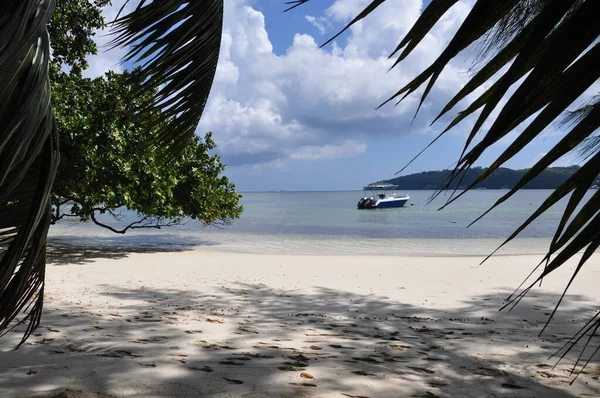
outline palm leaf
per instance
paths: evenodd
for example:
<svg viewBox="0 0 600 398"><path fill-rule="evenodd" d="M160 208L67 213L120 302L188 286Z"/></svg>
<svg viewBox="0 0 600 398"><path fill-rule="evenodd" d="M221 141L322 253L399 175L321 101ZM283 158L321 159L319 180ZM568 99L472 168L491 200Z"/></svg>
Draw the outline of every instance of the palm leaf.
<svg viewBox="0 0 600 398"><path fill-rule="evenodd" d="M2 236L0 243L0 335L20 324L26 325L21 344L35 329L39 323L42 309L45 266L45 244L50 218L50 193L58 162L56 125L50 104L50 88L48 74L49 42L46 26L50 19L54 8L54 0L24 0L7 2L0 18L0 123L0 218L0 229ZM19 315L23 316L18 322L14 322Z"/></svg>
<svg viewBox="0 0 600 398"><path fill-rule="evenodd" d="M600 245L600 194L596 193L586 202L585 195L600 173L600 98L572 113L567 112L569 106L585 95L600 78L600 19L596 17L597 0L537 0L496 2L477 0L467 17L440 56L411 81L392 95L383 105L393 100L401 101L427 82L419 103L419 109L442 71L460 51L470 46L482 46L482 65L461 90L445 105L437 118L447 113L477 89L488 83L496 75L500 75L479 97L469 102L427 148L468 116L481 111L465 142L464 149L442 190L461 180L485 151L492 147L526 121L532 119L502 153L463 193L449 196L448 205L491 174L554 124L569 128L563 138L524 175L517 185L497 201L488 212L503 203L559 158L580 148L585 155L585 164L548 197L544 202L500 247L509 242L548 209L570 194L569 199L543 261L546 265L536 281L510 298L509 303L516 304L536 283L583 250L583 255L564 292L563 297L582 267ZM402 62L440 19L457 2L450 0L433 0L394 50L392 56L404 48L393 66ZM596 316L564 348L570 350L587 335L592 337L600 326L600 316ZM490 120L493 109L500 109L495 120ZM489 129L481 131L487 120L492 122ZM482 137L477 144L472 146L479 133ZM519 86L512 90L517 82L522 81Z"/></svg>
<svg viewBox="0 0 600 398"><path fill-rule="evenodd" d="M50 88L48 74L49 40L46 28L54 9L54 0L9 1L0 17L0 119L2 127L0 137L0 334L12 329L14 319L23 313L23 318L18 323L27 323L22 343L39 324L43 300L46 236L50 219L50 193L58 162L56 126L50 103ZM215 74L220 47L223 12L223 0L195 2L170 0L142 0L133 12L113 21L117 36L113 45L129 46L129 53L123 62L135 62L141 66L137 73L132 73L130 83L141 94L151 92L154 102L136 113L137 121L152 131L157 108L166 120L154 143L173 153L179 151L194 133L206 103Z"/></svg>
<svg viewBox="0 0 600 398"><path fill-rule="evenodd" d="M188 1L184 0L165 0L153 1L143 0L130 14L120 17L113 23L115 38L112 45L128 47L129 52L123 61L141 64L141 71L131 75L131 85L141 91L154 93L154 101L151 106L139 110L137 121L140 125L156 126L156 109L161 110L161 118L166 118L167 122L156 137L156 144L177 153L193 135L203 112L215 76L221 41L223 14L223 0ZM147 131L157 130L148 127Z"/></svg>

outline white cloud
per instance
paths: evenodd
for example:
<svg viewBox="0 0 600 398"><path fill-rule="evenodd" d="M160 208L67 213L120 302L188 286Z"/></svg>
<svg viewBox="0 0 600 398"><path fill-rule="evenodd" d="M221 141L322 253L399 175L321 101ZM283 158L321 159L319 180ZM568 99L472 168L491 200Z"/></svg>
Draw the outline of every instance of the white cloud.
<svg viewBox="0 0 600 398"><path fill-rule="evenodd" d="M386 58L419 15L422 4L421 0L389 1L326 49L319 49L317 44L323 41L300 31L291 39L291 44L283 54L275 54L269 35L279 32L266 32L264 15L252 7L252 0L225 0L225 18L220 60L212 92L198 130L199 135L211 129L226 163L230 165L263 165L284 168L287 159L316 159L354 156L366 150L365 139L432 132L428 124L441 109L442 104L464 84L466 76L464 69L451 65L444 71L417 118L413 121L419 98L417 92L396 107L390 105L375 111L377 106L413 77L442 51L453 31L457 29L468 10L464 0L448 13L400 68L388 71L394 61ZM306 20L316 27L320 34L335 33L332 23L345 24L365 7L371 0L337 0L321 15L305 16ZM90 68L83 73L89 77L99 76L110 70L121 70L120 61L127 51L121 48L109 50L108 45L111 39L107 31L99 31L96 38L100 54L89 58ZM103 15L111 22L126 0L114 0L112 6L105 9ZM129 3L123 12L127 12L137 5L135 1ZM280 18L287 18L289 14L281 14ZM303 12L301 7L293 12Z"/></svg>
<svg viewBox="0 0 600 398"><path fill-rule="evenodd" d="M212 130L226 164L232 165L282 162L288 159L315 159L353 156L366 150L366 138L398 136L403 134L432 132L428 124L442 108L442 104L464 84L467 75L452 64L440 77L438 83L421 109L419 116L413 121L419 97L412 95L396 107L392 105L375 110L378 105L411 79L443 49L451 33L458 28L469 9L462 3L448 13L403 65L388 72L394 61L386 58L418 16L421 8L421 0L390 1L327 48L319 49L315 37L299 32L294 36L291 44L283 54L275 54L265 26L264 15L241 0L226 0L222 51L214 87L197 133ZM330 20L339 23L346 23L366 6L369 0L338 0L320 16L305 16L313 25Z"/></svg>
<svg viewBox="0 0 600 398"><path fill-rule="evenodd" d="M328 31L328 29L331 25L326 17L316 17L308 15L305 16L305 17L307 21L317 28L321 35L325 35Z"/></svg>

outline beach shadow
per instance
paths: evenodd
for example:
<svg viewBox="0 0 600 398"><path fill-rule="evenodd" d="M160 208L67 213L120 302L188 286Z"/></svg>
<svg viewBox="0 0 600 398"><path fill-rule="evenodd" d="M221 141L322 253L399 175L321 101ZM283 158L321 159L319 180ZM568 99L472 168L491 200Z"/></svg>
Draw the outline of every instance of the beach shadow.
<svg viewBox="0 0 600 398"><path fill-rule="evenodd" d="M88 264L100 259L111 259L116 260L127 257L131 254L136 253L180 252L194 250L201 246L217 246L219 243L192 238L166 234L157 235L146 234L141 235L106 237L98 236L88 237L64 236L49 239L47 251L47 264L58 265Z"/></svg>
<svg viewBox="0 0 600 398"><path fill-rule="evenodd" d="M67 388L117 395L121 387L135 385L137 395L220 397L224 396L263 397L333 396L352 397L573 397L569 359L553 368L555 362L547 360L596 310L581 303L586 297L567 295L563 310L542 337L536 337L557 297L536 291L509 314L497 312L509 292L500 291L467 299L456 308L431 308L400 303L375 294L363 295L317 286L308 293L272 288L263 284L238 283L203 293L197 290L124 289L105 285L100 293L105 308L100 312L87 303L47 303L41 328L18 352L0 352L0 382L4 397L47 396ZM592 362L576 382L579 393L599 396L600 364ZM12 333L7 343L17 341L18 334Z"/></svg>

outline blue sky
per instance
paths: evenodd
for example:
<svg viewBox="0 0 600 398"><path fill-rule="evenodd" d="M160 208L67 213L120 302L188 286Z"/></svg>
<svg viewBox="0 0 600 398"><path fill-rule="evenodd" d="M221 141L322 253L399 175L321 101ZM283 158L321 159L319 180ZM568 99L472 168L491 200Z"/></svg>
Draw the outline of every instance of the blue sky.
<svg viewBox="0 0 600 398"><path fill-rule="evenodd" d="M390 63L387 56L418 16L423 5L421 0L390 0L371 16L322 50L317 46L336 33L371 0L315 0L284 15L285 0L226 0L222 51L214 86L197 133L212 131L222 159L228 166L226 175L235 182L239 191L286 190L336 190L357 189L370 182L390 178L435 137L448 121L448 117L433 125L429 125L448 99L466 83L470 64L468 56L460 56L444 71L418 115L413 121L419 95L413 95L398 106L389 105L378 110L374 109L431 62L442 50L469 10L471 0L459 1L417 48L400 66L389 72ZM461 152L469 124L468 119L466 124L453 130L423 154L403 174L450 168ZM555 132L551 132L530 145L505 165L514 168L529 167L561 137ZM89 73L93 75L115 65L120 53L105 53L95 62ZM489 164L510 143L510 138L483 155L479 165ZM121 1L113 1L113 9L120 6ZM572 163L572 158L563 160L562 165ZM104 13L110 18L112 9ZM460 104L451 115L461 109Z"/></svg>

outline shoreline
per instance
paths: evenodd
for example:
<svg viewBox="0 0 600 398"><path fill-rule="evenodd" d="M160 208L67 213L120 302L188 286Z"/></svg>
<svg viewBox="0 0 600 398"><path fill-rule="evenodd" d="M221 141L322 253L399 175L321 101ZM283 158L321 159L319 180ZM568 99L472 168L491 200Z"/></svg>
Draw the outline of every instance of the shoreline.
<svg viewBox="0 0 600 398"><path fill-rule="evenodd" d="M139 252L192 251L205 251L244 254L335 256L371 256L402 257L486 257L495 251L504 243L505 239L495 238L482 238L478 239L466 238L432 238L428 239L408 238L393 240L384 240L375 238L371 241L358 238L354 242L349 239L316 239L312 240L295 237L288 239L275 240L272 236L263 235L254 240L244 240L227 242L222 236L212 241L206 240L201 243L192 240L188 243L177 243L178 236L174 234L169 237L173 242L142 242L140 238L148 238L148 235L131 235L122 237L120 242L116 243L109 239L107 244L89 244L97 237L89 236L84 242L70 243L67 236L54 236L49 239L49 248L77 250L98 250ZM517 238L498 250L493 256L513 256L517 255L536 256L544 256L551 240L548 236L541 238Z"/></svg>
<svg viewBox="0 0 600 398"><path fill-rule="evenodd" d="M600 394L600 363L594 361L571 387L570 370L578 352L573 352L555 368L547 359L597 311L600 256L594 255L573 286L543 337L537 337L576 264L572 262L535 288L512 312L498 311L507 297L537 263L529 255L495 256L480 267L476 257L431 257L247 254L211 250L145 253L102 251L92 253L61 253L63 260L48 264L45 308L40 329L18 352L9 351L20 335L12 332L0 341L0 382L3 398L48 397L66 389L85 391L69 397L329 397L362 396L366 397L433 396L565 397Z"/></svg>

